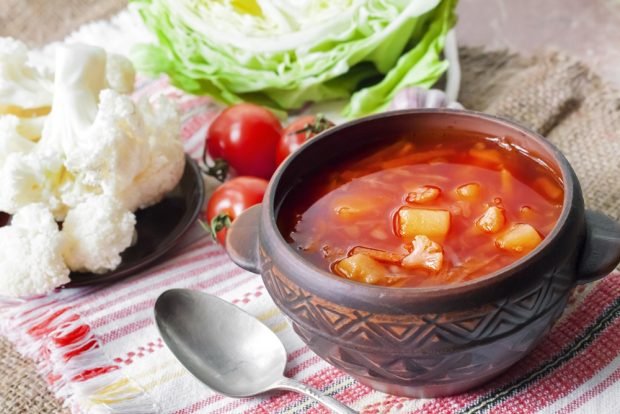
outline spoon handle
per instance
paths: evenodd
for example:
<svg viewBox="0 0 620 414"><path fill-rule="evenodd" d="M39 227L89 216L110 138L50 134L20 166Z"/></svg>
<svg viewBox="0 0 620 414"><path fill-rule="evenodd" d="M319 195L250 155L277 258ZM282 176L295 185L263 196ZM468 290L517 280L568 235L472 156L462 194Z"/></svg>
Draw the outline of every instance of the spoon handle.
<svg viewBox="0 0 620 414"><path fill-rule="evenodd" d="M274 388L298 392L314 399L337 414L358 414L357 412L346 406L337 400L320 392L319 390L287 377L283 377L275 386Z"/></svg>

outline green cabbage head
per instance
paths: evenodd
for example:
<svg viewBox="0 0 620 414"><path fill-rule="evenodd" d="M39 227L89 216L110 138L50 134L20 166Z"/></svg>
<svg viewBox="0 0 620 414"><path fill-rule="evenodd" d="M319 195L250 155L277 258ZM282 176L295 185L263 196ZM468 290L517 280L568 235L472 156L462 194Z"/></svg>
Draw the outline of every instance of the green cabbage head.
<svg viewBox="0 0 620 414"><path fill-rule="evenodd" d="M140 45L134 50L133 59L140 70L152 75L166 73L175 86L194 94L207 94L228 105L248 100L278 110L298 109L307 103L338 99L348 99L345 115L352 118L383 110L399 90L409 86L431 87L447 68L441 54L447 32L454 25L456 0L133 0L145 23L156 36L156 44Z"/></svg>

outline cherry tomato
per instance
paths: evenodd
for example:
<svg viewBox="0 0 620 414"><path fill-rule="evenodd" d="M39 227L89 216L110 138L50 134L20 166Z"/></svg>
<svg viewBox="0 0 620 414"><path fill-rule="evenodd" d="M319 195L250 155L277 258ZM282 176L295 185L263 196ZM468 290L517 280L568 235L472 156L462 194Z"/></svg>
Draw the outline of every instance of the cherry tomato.
<svg viewBox="0 0 620 414"><path fill-rule="evenodd" d="M282 128L278 119L273 113L266 109L256 105L244 103L229 107L219 114L210 126L207 133L207 150L212 159L222 158L240 175L247 175L269 179L275 170L276 166L275 159L275 150L281 135Z"/></svg>
<svg viewBox="0 0 620 414"><path fill-rule="evenodd" d="M268 181L260 178L245 176L240 176L227 181L216 189L209 200L206 211L206 217L208 229L221 245L225 245L227 229L233 220L245 210L250 207L261 202L267 187Z"/></svg>
<svg viewBox="0 0 620 414"><path fill-rule="evenodd" d="M306 141L321 132L335 125L321 115L307 115L299 118L292 122L283 132L278 144L276 152L276 165L281 164L289 155L295 151Z"/></svg>

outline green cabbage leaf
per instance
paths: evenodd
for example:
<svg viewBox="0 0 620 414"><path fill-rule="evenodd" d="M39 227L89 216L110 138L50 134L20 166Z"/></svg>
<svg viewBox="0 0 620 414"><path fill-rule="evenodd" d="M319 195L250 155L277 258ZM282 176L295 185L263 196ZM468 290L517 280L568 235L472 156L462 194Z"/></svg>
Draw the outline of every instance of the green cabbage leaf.
<svg viewBox="0 0 620 414"><path fill-rule="evenodd" d="M383 110L399 90L409 86L431 87L448 67L441 54L447 33L455 23L455 0L133 0L145 24L156 35L157 43L137 46L132 57L139 70L152 75L167 74L174 85L190 93L210 95L226 105L248 100L278 110L295 110L310 102L344 99L350 101L344 111L347 117L356 117Z"/></svg>

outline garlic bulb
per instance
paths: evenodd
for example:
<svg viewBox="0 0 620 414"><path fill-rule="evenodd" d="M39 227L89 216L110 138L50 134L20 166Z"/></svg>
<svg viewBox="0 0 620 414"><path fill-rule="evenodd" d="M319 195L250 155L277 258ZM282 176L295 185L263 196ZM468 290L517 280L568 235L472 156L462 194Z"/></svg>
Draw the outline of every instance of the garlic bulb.
<svg viewBox="0 0 620 414"><path fill-rule="evenodd" d="M437 89L432 89L428 90L420 87L411 87L401 90L396 94L387 110L389 111L407 109L436 108L465 109L459 102L448 102L446 94L442 91Z"/></svg>

